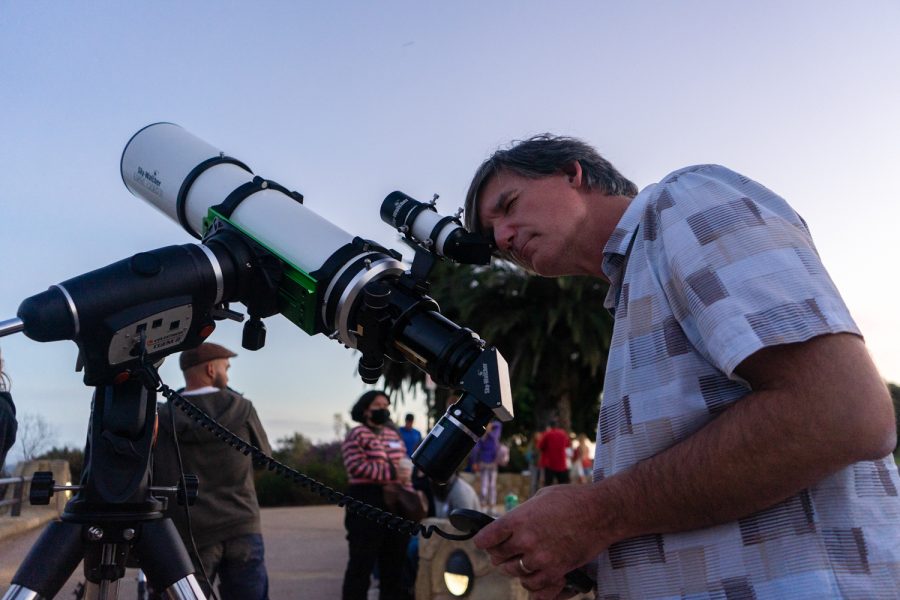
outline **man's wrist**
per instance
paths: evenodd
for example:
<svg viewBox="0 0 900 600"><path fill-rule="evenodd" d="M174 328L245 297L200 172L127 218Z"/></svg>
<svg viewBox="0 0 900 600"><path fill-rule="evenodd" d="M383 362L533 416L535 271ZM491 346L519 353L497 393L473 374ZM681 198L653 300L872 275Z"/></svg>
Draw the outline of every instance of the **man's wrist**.
<svg viewBox="0 0 900 600"><path fill-rule="evenodd" d="M633 489L635 483L624 473L585 486L590 496L589 501L585 504L588 516L587 525L592 530L591 535L602 543L603 548L622 540L644 534L635 515L639 515L642 511L639 500Z"/></svg>

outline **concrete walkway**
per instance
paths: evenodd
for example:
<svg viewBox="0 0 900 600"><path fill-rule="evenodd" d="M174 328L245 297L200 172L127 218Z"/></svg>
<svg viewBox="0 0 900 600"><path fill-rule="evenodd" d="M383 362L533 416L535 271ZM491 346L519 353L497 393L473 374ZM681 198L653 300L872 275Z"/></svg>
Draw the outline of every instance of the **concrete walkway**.
<svg viewBox="0 0 900 600"><path fill-rule="evenodd" d="M266 559L270 580L270 597L274 600L296 599L329 600L340 597L341 584L347 559L347 547L343 525L343 510L335 506L264 508L261 513L263 530L266 546ZM39 526L28 531L13 532L9 523L15 518L4 516L0 518L0 593L5 592L14 573L42 530ZM134 598L136 571L129 570L120 585L120 598ZM56 598L71 598L76 585L83 577L80 566L60 592Z"/></svg>

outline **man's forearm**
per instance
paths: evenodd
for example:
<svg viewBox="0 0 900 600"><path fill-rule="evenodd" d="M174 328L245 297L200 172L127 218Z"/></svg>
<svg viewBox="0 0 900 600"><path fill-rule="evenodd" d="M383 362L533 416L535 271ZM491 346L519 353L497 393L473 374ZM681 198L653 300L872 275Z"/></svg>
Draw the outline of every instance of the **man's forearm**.
<svg viewBox="0 0 900 600"><path fill-rule="evenodd" d="M888 403L887 412L875 370L855 359L846 364L844 352L838 360L829 357L846 343L823 339L806 343L803 348L783 348L763 358L764 363L747 365L753 377L764 380L756 391L735 402L728 410L686 439L663 452L596 484L596 511L616 510L617 515L612 521L614 541L645 534L691 530L730 521L774 505L853 462L883 456L891 442L885 434L886 419L892 419ZM808 372L790 373L790 382L778 377L768 380L756 374L774 359ZM839 388L835 380L844 377L840 372L824 372L817 368L825 363L838 370L851 369L865 380L844 381ZM795 362L811 352L817 355L812 362ZM595 515L602 523L610 517ZM854 395L843 388L848 384ZM868 358L864 353L856 358Z"/></svg>
<svg viewBox="0 0 900 600"><path fill-rule="evenodd" d="M793 427L768 406L778 403L777 393L749 395L692 436L669 449L599 483L600 508L611 499L619 512L616 522L616 541L645 534L692 530L731 521L780 502L845 465L825 463L813 448L820 448L834 440L822 439L815 428ZM772 419L781 420L774 425Z"/></svg>

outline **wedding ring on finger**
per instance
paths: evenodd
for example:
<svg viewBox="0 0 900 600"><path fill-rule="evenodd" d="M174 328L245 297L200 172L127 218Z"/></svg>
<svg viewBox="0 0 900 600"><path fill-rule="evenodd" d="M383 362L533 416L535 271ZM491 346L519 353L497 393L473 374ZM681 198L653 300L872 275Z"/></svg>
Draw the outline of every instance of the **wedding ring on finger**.
<svg viewBox="0 0 900 600"><path fill-rule="evenodd" d="M518 564L522 572L526 575L530 575L534 573L535 571L527 568L523 561L523 557L518 558Z"/></svg>

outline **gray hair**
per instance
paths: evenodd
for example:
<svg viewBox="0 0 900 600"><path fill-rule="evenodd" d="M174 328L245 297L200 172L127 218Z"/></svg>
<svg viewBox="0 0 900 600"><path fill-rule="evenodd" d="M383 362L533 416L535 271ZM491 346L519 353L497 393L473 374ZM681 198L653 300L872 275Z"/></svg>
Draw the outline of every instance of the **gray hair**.
<svg viewBox="0 0 900 600"><path fill-rule="evenodd" d="M482 187L491 176L505 170L530 179L537 179L558 173L577 160L581 164L584 182L589 189L598 189L608 195L621 195L633 198L638 192L636 185L622 175L592 147L580 139L546 133L533 136L523 141L514 141L509 148L496 150L477 170L470 184L465 200L465 226L469 231L485 234L478 220L477 201Z"/></svg>

